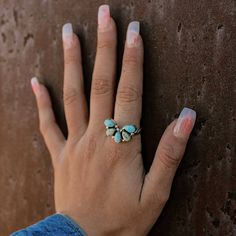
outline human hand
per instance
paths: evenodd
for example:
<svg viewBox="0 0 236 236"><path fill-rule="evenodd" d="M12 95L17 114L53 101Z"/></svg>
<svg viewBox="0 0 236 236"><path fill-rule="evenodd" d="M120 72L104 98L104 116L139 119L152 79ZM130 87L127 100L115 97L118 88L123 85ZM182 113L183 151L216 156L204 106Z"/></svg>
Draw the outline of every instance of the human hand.
<svg viewBox="0 0 236 236"><path fill-rule="evenodd" d="M50 153L54 169L55 181L55 204L56 212L66 214L76 221L85 231L89 236L122 235L136 236L147 235L153 225L159 216L169 196L172 182L177 168L183 156L188 139L195 122L196 114L193 110L184 108L178 120L172 122L165 131L158 146L153 163L148 173L144 170L141 151L141 135L135 135L130 142L115 143L113 139L105 134L104 120L113 117L120 127L129 124L135 124L138 128L140 124L142 101L143 62L143 46L142 39L139 33L139 22L131 22L128 28L123 61L122 72L116 94L115 90L116 84L115 78L116 66L116 46L117 42L115 21L110 17L109 8L106 4L99 8L98 21L98 34L97 51L92 83L90 105L90 111L88 111L84 90L81 60L80 44L77 36L73 33L71 24L64 25L63 30L64 62L64 85L63 89L65 112L68 129L68 136L66 140L56 123L49 95L45 86L35 78L32 79L32 87L35 94L39 113L40 129Z"/></svg>

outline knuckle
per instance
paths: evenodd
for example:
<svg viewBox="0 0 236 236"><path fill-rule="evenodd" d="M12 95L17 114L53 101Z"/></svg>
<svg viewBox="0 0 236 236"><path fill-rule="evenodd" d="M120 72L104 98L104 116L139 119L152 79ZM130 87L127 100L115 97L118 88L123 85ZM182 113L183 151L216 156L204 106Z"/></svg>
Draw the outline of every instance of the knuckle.
<svg viewBox="0 0 236 236"><path fill-rule="evenodd" d="M48 132L50 128L50 124L46 122L41 122L39 127L40 131L43 136L47 136Z"/></svg>
<svg viewBox="0 0 236 236"><path fill-rule="evenodd" d="M112 147L114 148L110 148L106 155L106 162L104 163L106 166L108 170L110 170L116 166L118 161L119 161L119 160L123 153L122 153L121 149L119 149Z"/></svg>
<svg viewBox="0 0 236 236"><path fill-rule="evenodd" d="M39 98L39 105L41 110L44 110L50 107L51 109L51 105L47 98L44 96L43 97L41 93L38 98Z"/></svg>
<svg viewBox="0 0 236 236"><path fill-rule="evenodd" d="M178 166L181 159L180 156L176 155L176 153L174 147L171 145L165 145L167 146L163 146L159 154L159 159L164 165L164 166L168 168L168 169L177 167Z"/></svg>
<svg viewBox="0 0 236 236"><path fill-rule="evenodd" d="M83 150L84 150L83 154L84 158L88 160L92 159L96 150L97 146L97 140L95 136L91 134L89 135L87 135L86 139L84 140L86 140L83 145Z"/></svg>
<svg viewBox="0 0 236 236"><path fill-rule="evenodd" d="M170 191L166 190L157 190L159 191L154 191L150 192L148 196L148 201L146 201L152 205L156 205L157 204L159 206L164 206L165 204L168 200L170 195ZM147 175L146 177L146 181L151 182L151 183L154 182L151 178L150 175Z"/></svg>
<svg viewBox="0 0 236 236"><path fill-rule="evenodd" d="M160 208L160 206L163 207L169 199L169 193L161 192L163 193L157 192L155 194L154 192L151 196L151 199L150 200L152 205L156 205L157 204Z"/></svg>
<svg viewBox="0 0 236 236"><path fill-rule="evenodd" d="M100 95L110 93L112 88L111 81L108 77L107 75L99 75L98 77L97 75L93 82L93 86L92 90L95 95Z"/></svg>
<svg viewBox="0 0 236 236"><path fill-rule="evenodd" d="M124 65L127 66L131 66L135 67L137 66L139 61L138 62L138 58L136 54L133 54L129 53L131 54L126 54L124 58Z"/></svg>
<svg viewBox="0 0 236 236"><path fill-rule="evenodd" d="M157 195L156 199L157 197L157 200L159 203L164 205L169 199L170 194L168 193L163 192L161 193L155 194Z"/></svg>
<svg viewBox="0 0 236 236"><path fill-rule="evenodd" d="M81 63L81 60L79 54L79 44L77 39L75 38L74 38L71 44L71 47L66 49L64 55L64 60L65 64L78 63L78 62Z"/></svg>
<svg viewBox="0 0 236 236"><path fill-rule="evenodd" d="M75 89L68 89L64 91L63 100L64 98L64 104L67 106L73 103L77 100L79 92L78 94L78 91Z"/></svg>
<svg viewBox="0 0 236 236"><path fill-rule="evenodd" d="M97 49L113 49L114 47L114 45L112 41L110 40L99 40L97 44Z"/></svg>
<svg viewBox="0 0 236 236"><path fill-rule="evenodd" d="M118 99L120 104L124 104L128 103L135 102L140 99L141 95L136 89L130 86L123 86L125 87L121 87L118 91Z"/></svg>
<svg viewBox="0 0 236 236"><path fill-rule="evenodd" d="M66 65L69 64L76 63L80 60L78 60L78 56L75 52L71 51L69 51L65 54L65 58L64 61Z"/></svg>

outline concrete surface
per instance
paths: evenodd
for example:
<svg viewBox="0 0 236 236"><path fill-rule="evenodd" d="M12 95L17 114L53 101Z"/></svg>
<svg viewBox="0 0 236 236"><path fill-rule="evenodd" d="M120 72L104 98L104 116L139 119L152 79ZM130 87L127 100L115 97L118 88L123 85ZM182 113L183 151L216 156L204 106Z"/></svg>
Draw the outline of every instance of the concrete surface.
<svg viewBox="0 0 236 236"><path fill-rule="evenodd" d="M235 125L236 119L236 0L159 0L117 1L105 1L110 4L113 15L118 25L119 35L119 59L121 59L126 28L129 21L135 19L141 21L141 30L145 45L145 69L143 123L143 144L144 160L147 171L151 163L157 143L165 127L179 112L184 105L194 108L198 114L197 123L187 149L186 154L175 179L170 199L161 216L150 235L169 236L236 235L236 162L235 157L236 129ZM89 92L96 44L96 22L97 8L104 1L86 0L71 0L67 1L57 0L0 0L0 177L0 235L4 236L15 230L26 226L54 212L53 199L53 179L50 159L38 129L38 121L35 100L31 91L29 79L36 74L49 87L59 124L66 135L62 101L63 66L61 39L61 27L66 22L71 21L82 40L87 96Z"/></svg>

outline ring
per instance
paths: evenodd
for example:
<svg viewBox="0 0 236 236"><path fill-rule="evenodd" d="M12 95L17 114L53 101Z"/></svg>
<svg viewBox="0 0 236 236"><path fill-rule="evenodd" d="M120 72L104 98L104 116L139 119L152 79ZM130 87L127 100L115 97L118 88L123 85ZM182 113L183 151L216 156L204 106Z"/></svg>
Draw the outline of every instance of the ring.
<svg viewBox="0 0 236 236"><path fill-rule="evenodd" d="M112 136L112 137L116 143L124 142L128 142L133 138L131 137L138 134L141 132L141 128L138 128L134 125L126 125L124 126L120 129L118 126L116 121L112 119L106 119L104 122L104 124L106 128L106 135L108 136Z"/></svg>

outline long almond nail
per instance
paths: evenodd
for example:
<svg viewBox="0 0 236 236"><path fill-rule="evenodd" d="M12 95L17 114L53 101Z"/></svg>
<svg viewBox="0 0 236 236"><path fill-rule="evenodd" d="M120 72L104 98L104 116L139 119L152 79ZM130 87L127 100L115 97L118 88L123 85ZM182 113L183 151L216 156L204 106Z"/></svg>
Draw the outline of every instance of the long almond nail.
<svg viewBox="0 0 236 236"><path fill-rule="evenodd" d="M176 124L173 132L176 137L180 137L187 138L190 134L194 126L196 118L196 112L193 110L188 108L184 108L180 114Z"/></svg>
<svg viewBox="0 0 236 236"><path fill-rule="evenodd" d="M140 23L138 21L134 21L130 23L128 27L127 34L127 46L129 47L133 47L137 46L138 39L140 31Z"/></svg>
<svg viewBox="0 0 236 236"><path fill-rule="evenodd" d="M102 5L99 7L98 14L98 27L100 31L105 31L109 30L110 22L110 10L109 5Z"/></svg>
<svg viewBox="0 0 236 236"><path fill-rule="evenodd" d="M31 80L31 84L33 91L35 94L36 95L38 95L40 91L40 85L38 79L35 77L34 76Z"/></svg>
<svg viewBox="0 0 236 236"><path fill-rule="evenodd" d="M73 30L72 25L71 23L67 23L63 25L62 32L62 36L64 44L66 48L71 48L73 41Z"/></svg>

